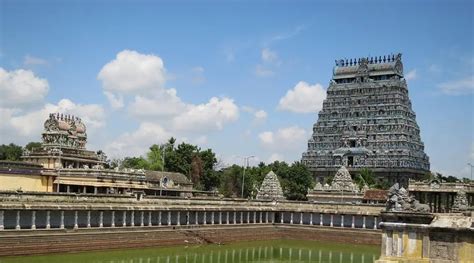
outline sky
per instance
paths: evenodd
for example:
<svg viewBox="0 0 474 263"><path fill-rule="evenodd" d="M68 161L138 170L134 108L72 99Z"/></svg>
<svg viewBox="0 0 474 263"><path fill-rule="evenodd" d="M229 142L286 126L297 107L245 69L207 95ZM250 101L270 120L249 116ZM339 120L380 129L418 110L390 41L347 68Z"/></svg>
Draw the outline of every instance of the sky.
<svg viewBox="0 0 474 263"><path fill-rule="evenodd" d="M473 1L73 1L20 1L0 0L0 143L23 144L40 140L44 122L50 112L64 112L81 117L87 125L88 149L104 150L110 158L141 155L154 143L164 143L171 135L181 141L199 145L203 149L212 148L224 164L242 164L244 156L255 156L249 164L276 160L297 161L305 150L326 93L336 59L386 55L401 52L411 101L433 171L460 177L470 177L468 162L474 163L474 7Z"/></svg>

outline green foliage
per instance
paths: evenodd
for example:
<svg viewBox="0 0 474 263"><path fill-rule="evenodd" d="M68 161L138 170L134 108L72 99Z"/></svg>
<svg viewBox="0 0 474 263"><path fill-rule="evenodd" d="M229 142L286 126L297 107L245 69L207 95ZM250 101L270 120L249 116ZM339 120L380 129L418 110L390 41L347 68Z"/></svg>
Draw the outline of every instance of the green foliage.
<svg viewBox="0 0 474 263"><path fill-rule="evenodd" d="M284 195L290 200L307 200L306 196L308 188L312 188L313 180L311 173L303 163L299 162L294 162L291 166L287 166L287 168L282 168L280 174L276 174L280 176Z"/></svg>
<svg viewBox="0 0 474 263"><path fill-rule="evenodd" d="M22 147L12 143L8 144L10 145L6 145L4 144L0 145L0 160L19 161L22 154Z"/></svg>
<svg viewBox="0 0 474 263"><path fill-rule="evenodd" d="M149 169L149 164L147 160L146 160L142 157L127 157L122 160L121 165L122 168L142 169Z"/></svg>
<svg viewBox="0 0 474 263"><path fill-rule="evenodd" d="M149 152L145 155L147 156L146 162L149 164L147 166L149 170L158 171L164 170L163 169L163 151L164 151L163 147L155 144L154 144L149 148Z"/></svg>
<svg viewBox="0 0 474 263"><path fill-rule="evenodd" d="M369 186L369 187L373 187L376 183L376 180L373 171L367 168L364 168L359 171L359 172L355 177L354 179L359 188L362 188L365 184Z"/></svg>
<svg viewBox="0 0 474 263"><path fill-rule="evenodd" d="M25 146L25 150L26 149L30 151L34 149L40 148L42 145L42 143L40 142L30 142Z"/></svg>

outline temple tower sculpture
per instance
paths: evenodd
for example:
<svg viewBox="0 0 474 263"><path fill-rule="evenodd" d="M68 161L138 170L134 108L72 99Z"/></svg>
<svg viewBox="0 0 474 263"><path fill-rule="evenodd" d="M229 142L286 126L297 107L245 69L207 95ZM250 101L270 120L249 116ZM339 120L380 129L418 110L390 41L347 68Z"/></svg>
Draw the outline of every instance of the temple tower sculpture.
<svg viewBox="0 0 474 263"><path fill-rule="evenodd" d="M420 131L408 94L408 88L403 73L401 54L367 58L337 60L323 106L313 127L313 133L308 142L307 151L302 154L302 161L312 172L316 180L322 182L324 177L333 175L337 169L343 165L353 174L364 168L371 169L377 177L386 179L390 182L398 182L405 186L410 178L418 178L430 170L429 157L424 153L424 146L420 136Z"/></svg>
<svg viewBox="0 0 474 263"><path fill-rule="evenodd" d="M265 200L285 200L281 186L278 178L276 174L272 171L270 171L265 177L263 181L256 197L256 199Z"/></svg>

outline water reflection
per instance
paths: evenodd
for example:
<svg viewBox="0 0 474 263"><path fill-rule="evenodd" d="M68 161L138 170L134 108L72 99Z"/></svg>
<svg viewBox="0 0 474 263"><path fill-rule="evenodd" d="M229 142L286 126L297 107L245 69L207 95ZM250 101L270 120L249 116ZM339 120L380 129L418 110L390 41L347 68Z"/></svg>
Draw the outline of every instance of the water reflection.
<svg viewBox="0 0 474 263"><path fill-rule="evenodd" d="M360 263L365 263L374 262L379 254L379 246L367 246L334 244L306 241L286 241L250 242L219 246L214 245L183 247L146 249L134 250L101 252L27 257L16 257L0 259L0 263L48 262L49 263L63 262L78 263L200 263L218 263L257 262L296 262L300 263L309 262Z"/></svg>

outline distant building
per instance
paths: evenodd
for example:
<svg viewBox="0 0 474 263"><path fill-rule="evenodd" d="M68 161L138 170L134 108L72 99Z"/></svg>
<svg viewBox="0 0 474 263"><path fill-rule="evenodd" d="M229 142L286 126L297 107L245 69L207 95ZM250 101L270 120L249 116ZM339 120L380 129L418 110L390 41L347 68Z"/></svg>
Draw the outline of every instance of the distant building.
<svg viewBox="0 0 474 263"><path fill-rule="evenodd" d="M139 170L133 169L105 169L106 156L102 151L97 152L86 150L87 137L85 124L78 118L73 116L60 114L50 114L49 118L45 121L41 147L30 151L25 150L22 157L23 162L0 162L0 190L13 190L94 194L120 194L136 192L152 195L186 196L198 191L193 191L193 184L185 175L178 173Z"/></svg>
<svg viewBox="0 0 474 263"><path fill-rule="evenodd" d="M333 174L342 165L346 166L351 173L355 173L364 168L370 168L377 177L387 179L391 182L398 182L406 186L409 178L419 178L429 171L430 165L428 156L424 153L424 147L409 96L407 84L404 78L401 54L379 57L348 59L336 61L331 81L327 91L327 97L324 102L317 121L313 127L313 133L308 142L307 149L302 156L302 161L311 170L317 182L323 182L324 178Z"/></svg>

